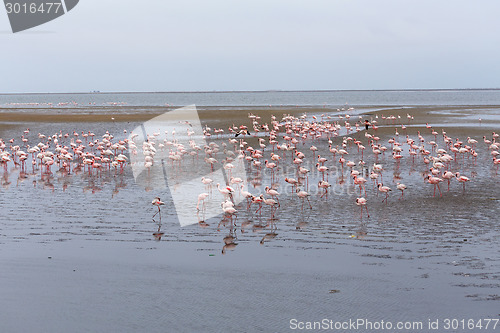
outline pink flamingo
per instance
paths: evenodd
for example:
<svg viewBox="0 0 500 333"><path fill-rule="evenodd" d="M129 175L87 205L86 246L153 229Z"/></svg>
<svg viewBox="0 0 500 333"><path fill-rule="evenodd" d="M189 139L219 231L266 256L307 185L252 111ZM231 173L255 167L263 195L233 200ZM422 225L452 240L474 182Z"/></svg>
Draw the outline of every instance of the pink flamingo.
<svg viewBox="0 0 500 333"><path fill-rule="evenodd" d="M496 173L498 173L498 169L500 165L500 159L498 159L494 157L493 158L493 164L496 165L497 165Z"/></svg>
<svg viewBox="0 0 500 333"><path fill-rule="evenodd" d="M447 171L443 174L442 178L447 180L448 186L448 191L449 193L450 181L454 176L455 178L455 176L452 172L448 171Z"/></svg>
<svg viewBox="0 0 500 333"><path fill-rule="evenodd" d="M328 167L324 166L320 166L318 162L316 165L317 170L322 173L322 179L324 180L325 171L326 172L328 176Z"/></svg>
<svg viewBox="0 0 500 333"><path fill-rule="evenodd" d="M322 180L318 182L318 187L324 189L324 193L319 197L321 198L328 193L328 188L331 187L331 183L330 185L327 181Z"/></svg>
<svg viewBox="0 0 500 333"><path fill-rule="evenodd" d="M279 206L279 203L275 200L271 198L265 199L266 198L261 198L263 199L263 203L270 206L271 208L271 218L274 218L275 213L277 209L277 203Z"/></svg>
<svg viewBox="0 0 500 333"><path fill-rule="evenodd" d="M220 188L220 184L218 183L217 182L217 187L219 191L224 197L225 198L230 198L232 201L232 194L234 191L231 187L227 186L223 188Z"/></svg>
<svg viewBox="0 0 500 333"><path fill-rule="evenodd" d="M443 181L444 180L438 177L435 177L429 174L427 177L428 184L429 183L434 185L434 195L433 195L435 198L435 195L436 185L438 189L441 197L442 197L442 194L439 186L439 183Z"/></svg>
<svg viewBox="0 0 500 333"><path fill-rule="evenodd" d="M382 183L378 183L378 190L381 192L386 194L386 196L384 200L382 202L386 201L386 205L387 204L388 194L388 192L393 191L387 186L383 186L383 184Z"/></svg>
<svg viewBox="0 0 500 333"><path fill-rule="evenodd" d="M298 183L298 181L297 180L293 178L289 178L285 177L285 182L286 182L292 185L292 190L294 191Z"/></svg>
<svg viewBox="0 0 500 333"><path fill-rule="evenodd" d="M407 187L406 185L401 183L397 183L397 189L400 190L402 195L400 199L397 200L399 200L403 199L404 195L404 191Z"/></svg>
<svg viewBox="0 0 500 333"><path fill-rule="evenodd" d="M277 165L275 163L271 163L267 161L269 160L265 160L265 166L269 169L271 170L272 174L271 173L271 178L274 179L274 169L275 169Z"/></svg>
<svg viewBox="0 0 500 333"><path fill-rule="evenodd" d="M360 193L361 195L361 190L363 189L366 196L366 191L365 187L364 183L365 184L367 180L365 178L354 175L353 177L354 183L355 185L359 185Z"/></svg>
<svg viewBox="0 0 500 333"><path fill-rule="evenodd" d="M252 196L251 202L254 203L255 203L259 204L259 208L257 209L255 213L259 212L260 210L261 212L263 200L263 195L259 195L261 196Z"/></svg>
<svg viewBox="0 0 500 333"><path fill-rule="evenodd" d="M204 184L207 189L208 187L209 192L211 192L213 180L209 178L205 177L202 177L201 180L203 184Z"/></svg>
<svg viewBox="0 0 500 333"><path fill-rule="evenodd" d="M376 173L373 171L372 171L369 176L369 178L373 180L374 187L375 189L375 184L377 183L378 173Z"/></svg>
<svg viewBox="0 0 500 333"><path fill-rule="evenodd" d="M244 189L245 186L242 183L241 186L240 192L242 196L246 199L247 203L247 209L249 209L251 204L251 199L253 195L249 192L245 190Z"/></svg>
<svg viewBox="0 0 500 333"><path fill-rule="evenodd" d="M272 197L272 198L277 200L278 206L280 206L279 200L278 197L281 194L275 190L270 188L271 187L266 186L265 188L265 192Z"/></svg>
<svg viewBox="0 0 500 333"><path fill-rule="evenodd" d="M200 208L199 207L201 201L202 203L202 208L204 209L206 205L205 204L205 199L207 199L209 195L208 193L202 193L198 195L198 200L197 205L196 207L199 212Z"/></svg>
<svg viewBox="0 0 500 333"><path fill-rule="evenodd" d="M161 201L162 200L158 197L155 197L153 201L152 200L152 205L157 207L158 209L158 211L154 214L152 218L154 219L154 217L158 214L159 214L160 222L161 225L161 212L160 206L165 205L165 203Z"/></svg>
<svg viewBox="0 0 500 333"><path fill-rule="evenodd" d="M369 217L370 217L368 210L366 206L367 200L363 197L361 197L356 199L356 205L360 206L361 210L361 220L362 218L363 206L366 210L368 218Z"/></svg>
<svg viewBox="0 0 500 333"><path fill-rule="evenodd" d="M299 189L297 189L297 196L302 199L302 208L301 208L303 211L303 206L305 198L307 200L311 210L312 208L312 206L308 197L311 195L307 192Z"/></svg>
<svg viewBox="0 0 500 333"><path fill-rule="evenodd" d="M469 181L471 180L469 178L465 176L461 176L459 172L458 171L455 175L456 179L463 184L463 192L465 192L465 183Z"/></svg>
<svg viewBox="0 0 500 333"><path fill-rule="evenodd" d="M223 205L223 207L222 208L225 214L230 216L231 222L232 225L233 223L233 216L235 216L238 211L231 205Z"/></svg>

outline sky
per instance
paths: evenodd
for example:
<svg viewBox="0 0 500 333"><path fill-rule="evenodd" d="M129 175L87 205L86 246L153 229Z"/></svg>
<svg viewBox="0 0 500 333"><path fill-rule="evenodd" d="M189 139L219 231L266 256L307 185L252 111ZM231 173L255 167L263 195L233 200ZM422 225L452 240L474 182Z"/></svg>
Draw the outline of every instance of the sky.
<svg viewBox="0 0 500 333"><path fill-rule="evenodd" d="M80 0L79 4L64 16L24 32L12 34L5 8L0 9L0 93L23 92L154 91L273 90L480 88L500 88L500 1L424 0L415 1L387 0L254 0L250 1L218 0L185 0L181 1L149 0L138 1Z"/></svg>

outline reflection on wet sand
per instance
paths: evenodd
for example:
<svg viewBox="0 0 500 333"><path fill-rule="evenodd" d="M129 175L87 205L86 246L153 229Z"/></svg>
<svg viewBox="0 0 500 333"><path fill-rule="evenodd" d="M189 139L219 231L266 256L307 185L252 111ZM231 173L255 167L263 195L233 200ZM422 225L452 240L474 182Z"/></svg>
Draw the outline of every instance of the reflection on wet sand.
<svg viewBox="0 0 500 333"><path fill-rule="evenodd" d="M153 233L154 238L156 241L160 241L161 239L164 234L161 230L162 225L159 222L157 231Z"/></svg>
<svg viewBox="0 0 500 333"><path fill-rule="evenodd" d="M222 254L226 254L227 249L228 250L234 250L238 244L235 241L237 240L236 229L235 227L232 223L229 227L229 234L224 237L223 240L224 245L222 249Z"/></svg>

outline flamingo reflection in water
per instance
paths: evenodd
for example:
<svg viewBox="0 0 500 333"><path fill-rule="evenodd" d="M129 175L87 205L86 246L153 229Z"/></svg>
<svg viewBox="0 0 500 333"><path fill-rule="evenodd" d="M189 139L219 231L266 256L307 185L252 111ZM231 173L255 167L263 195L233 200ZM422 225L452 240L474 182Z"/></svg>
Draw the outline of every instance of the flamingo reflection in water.
<svg viewBox="0 0 500 333"><path fill-rule="evenodd" d="M156 232L153 233L154 239L158 241L160 241L162 237L164 234L161 230L161 226L163 225L159 224L158 223L158 228Z"/></svg>
<svg viewBox="0 0 500 333"><path fill-rule="evenodd" d="M269 241L275 238L278 234L274 231L273 231L269 233L266 233L260 241L260 244L263 245L264 245L264 242Z"/></svg>
<svg viewBox="0 0 500 333"><path fill-rule="evenodd" d="M224 237L223 239L224 245L222 249L222 254L225 255L227 250L233 250L236 248L237 244L235 241L237 240L236 231L236 230L233 224L230 224L229 234Z"/></svg>

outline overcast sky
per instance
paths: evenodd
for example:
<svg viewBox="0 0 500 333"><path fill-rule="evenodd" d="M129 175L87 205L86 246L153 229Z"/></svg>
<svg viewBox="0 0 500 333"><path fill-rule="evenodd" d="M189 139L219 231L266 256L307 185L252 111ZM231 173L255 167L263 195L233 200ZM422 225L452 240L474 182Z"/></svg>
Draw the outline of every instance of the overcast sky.
<svg viewBox="0 0 500 333"><path fill-rule="evenodd" d="M500 88L500 0L401 1L355 0L253 0L249 1L221 0L184 0L180 1L150 0L137 1L81 0L79 4L67 14L51 22L24 32L12 34L5 8L0 10L0 92L83 92L95 90L106 91L184 91L219 90L397 89L420 88Z"/></svg>

